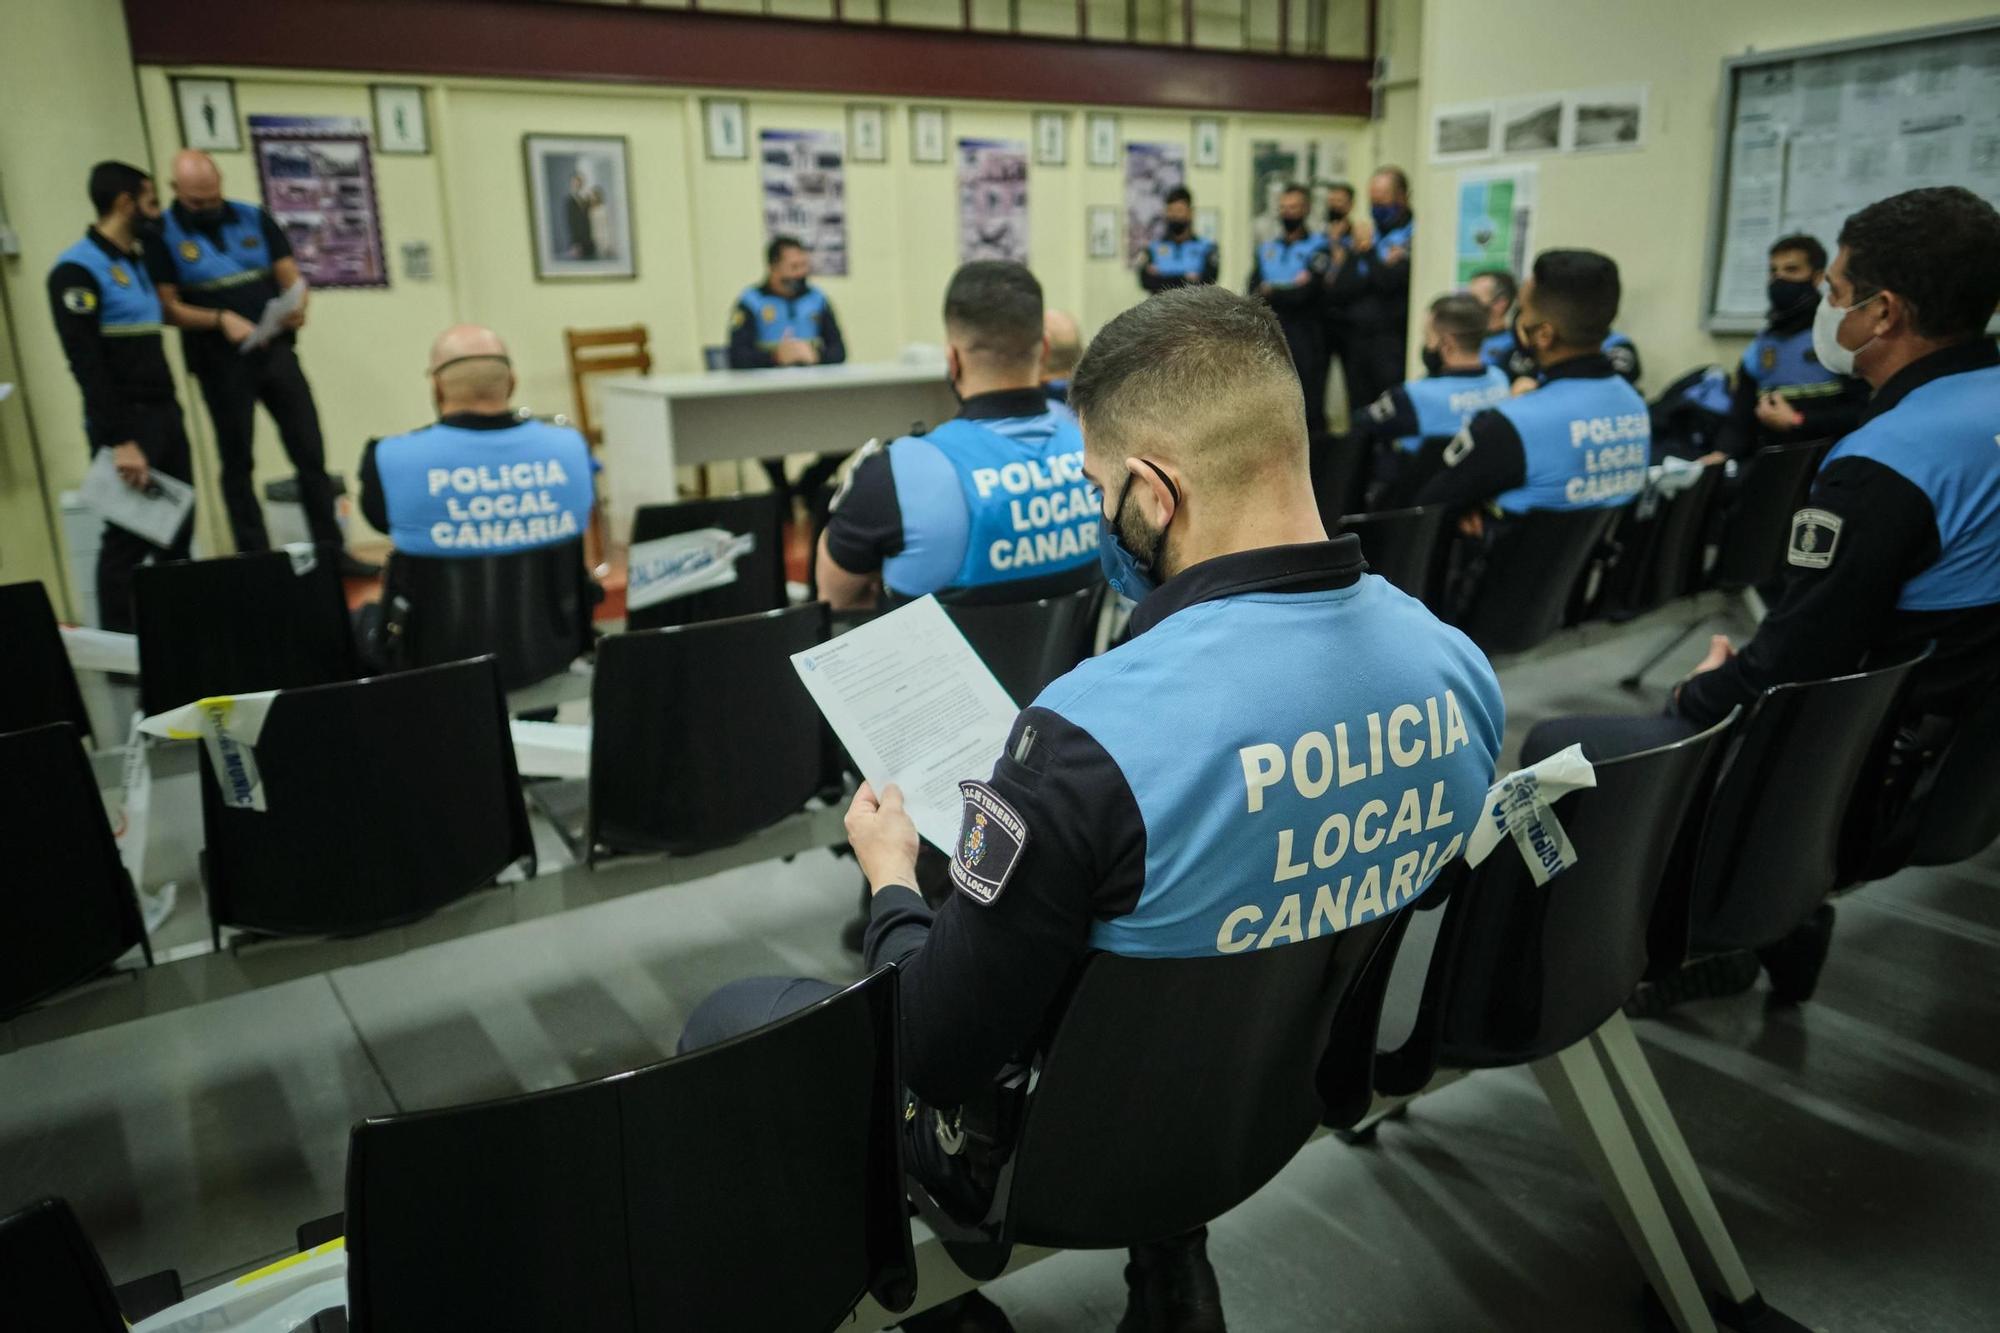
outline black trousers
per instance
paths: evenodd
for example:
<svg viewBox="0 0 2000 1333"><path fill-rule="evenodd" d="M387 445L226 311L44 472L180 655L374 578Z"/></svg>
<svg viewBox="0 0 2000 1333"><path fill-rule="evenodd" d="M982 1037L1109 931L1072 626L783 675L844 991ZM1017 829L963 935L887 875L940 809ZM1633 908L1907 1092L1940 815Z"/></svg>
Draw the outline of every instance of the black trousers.
<svg viewBox="0 0 2000 1333"><path fill-rule="evenodd" d="M107 630L130 633L136 627L132 591L134 569L151 561L185 559L189 553L193 524L192 512L172 543L164 548L109 522L103 525L97 562L96 579L100 626ZM191 452L179 403L170 399L163 402L133 405L136 420L135 441L146 457L150 470L184 481L192 481Z"/></svg>
<svg viewBox="0 0 2000 1333"><path fill-rule="evenodd" d="M1294 316L1280 315L1280 321L1304 394L1306 422L1309 440L1316 440L1326 432L1325 405L1328 366L1323 318L1317 311Z"/></svg>
<svg viewBox="0 0 2000 1333"><path fill-rule="evenodd" d="M817 457L807 467L796 484L789 482L786 475L784 458L759 460L770 480L773 490L782 497L796 497L804 500L809 508L815 511L816 517L823 519L824 515L817 512L821 504L821 492L846 459L847 454L825 454Z"/></svg>
<svg viewBox="0 0 2000 1333"><path fill-rule="evenodd" d="M1404 381L1405 335L1402 329L1380 330L1355 327L1348 331L1342 350L1342 365L1351 413L1358 413L1384 393Z"/></svg>
<svg viewBox="0 0 2000 1333"><path fill-rule="evenodd" d="M221 467L221 489L237 547L242 553L267 550L270 543L254 480L253 441L255 409L260 401L270 412L297 477L299 497L312 542L338 551L342 543L334 514L331 486L325 470L323 437L313 396L289 337L244 356L225 344L190 352L189 365L201 387L215 431Z"/></svg>

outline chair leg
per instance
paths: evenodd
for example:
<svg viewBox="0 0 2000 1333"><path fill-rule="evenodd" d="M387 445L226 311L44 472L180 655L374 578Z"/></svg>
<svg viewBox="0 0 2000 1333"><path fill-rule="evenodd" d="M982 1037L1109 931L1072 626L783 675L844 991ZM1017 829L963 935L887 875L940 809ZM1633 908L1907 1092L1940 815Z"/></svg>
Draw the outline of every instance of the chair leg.
<svg viewBox="0 0 2000 1333"><path fill-rule="evenodd" d="M1628 692L1637 692L1641 689L1644 677L1679 648L1704 622L1687 623L1673 638L1619 682L1620 688Z"/></svg>
<svg viewBox="0 0 2000 1333"><path fill-rule="evenodd" d="M1575 1148L1588 1165L1627 1242L1679 1333L1714 1333L1715 1325L1618 1104L1616 1094L1588 1039L1530 1066Z"/></svg>

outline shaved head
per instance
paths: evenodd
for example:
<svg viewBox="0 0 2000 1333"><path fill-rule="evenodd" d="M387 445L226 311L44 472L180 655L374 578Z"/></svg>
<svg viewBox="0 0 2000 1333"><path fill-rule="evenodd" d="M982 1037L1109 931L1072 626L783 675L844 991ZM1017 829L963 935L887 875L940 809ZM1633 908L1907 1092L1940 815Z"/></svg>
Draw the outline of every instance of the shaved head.
<svg viewBox="0 0 2000 1333"><path fill-rule="evenodd" d="M1082 353L1080 329L1073 315L1059 309L1047 309L1044 315L1044 334L1048 347L1043 372L1045 377L1053 379L1065 378L1073 371Z"/></svg>
<svg viewBox="0 0 2000 1333"><path fill-rule="evenodd" d="M222 200L222 186L220 170L209 153L184 148L173 157L171 178L176 197L182 204L192 209L200 209L219 205Z"/></svg>
<svg viewBox="0 0 2000 1333"><path fill-rule="evenodd" d="M428 365L440 416L459 411L499 412L508 409L515 382L505 343L489 328L463 323L447 329L432 344Z"/></svg>

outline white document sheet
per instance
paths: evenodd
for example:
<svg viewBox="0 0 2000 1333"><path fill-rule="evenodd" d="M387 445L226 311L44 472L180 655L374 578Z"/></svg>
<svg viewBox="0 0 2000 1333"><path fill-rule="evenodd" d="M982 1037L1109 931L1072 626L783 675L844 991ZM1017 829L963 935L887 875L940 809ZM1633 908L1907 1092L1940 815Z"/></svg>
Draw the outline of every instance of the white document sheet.
<svg viewBox="0 0 2000 1333"><path fill-rule="evenodd" d="M162 547L170 546L194 504L194 491L190 484L154 470L148 488L142 492L126 484L117 471L111 448L97 449L80 490L82 500L101 518Z"/></svg>
<svg viewBox="0 0 2000 1333"><path fill-rule="evenodd" d="M306 292L304 280L300 279L275 297L268 300L253 331L238 344L239 354L246 354L270 342L284 331L284 322L303 305Z"/></svg>
<svg viewBox="0 0 2000 1333"><path fill-rule="evenodd" d="M795 670L869 783L879 791L892 782L900 787L920 835L948 854L955 848L961 821L960 781L987 779L1001 754L1018 708L933 597L925 597L791 658Z"/></svg>

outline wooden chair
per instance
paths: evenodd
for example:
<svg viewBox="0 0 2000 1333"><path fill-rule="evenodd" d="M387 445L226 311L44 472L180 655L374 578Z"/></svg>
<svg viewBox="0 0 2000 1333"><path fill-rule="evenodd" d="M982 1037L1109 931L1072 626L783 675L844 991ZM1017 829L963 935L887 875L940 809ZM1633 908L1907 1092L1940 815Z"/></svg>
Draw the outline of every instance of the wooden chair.
<svg viewBox="0 0 2000 1333"><path fill-rule="evenodd" d="M590 400L585 389L585 378L597 374L632 371L647 375L652 369L648 332L643 323L629 326L586 330L564 329L566 353L572 385L576 425L591 446L602 444L601 428L594 422Z"/></svg>

